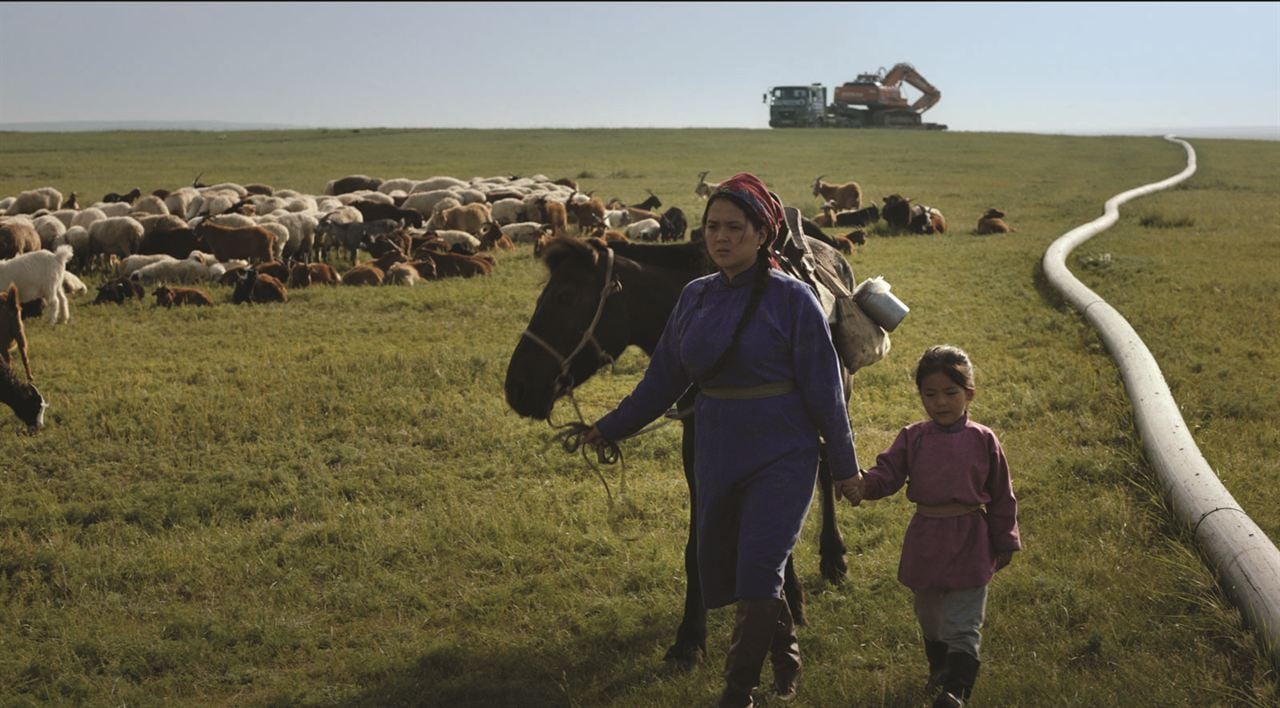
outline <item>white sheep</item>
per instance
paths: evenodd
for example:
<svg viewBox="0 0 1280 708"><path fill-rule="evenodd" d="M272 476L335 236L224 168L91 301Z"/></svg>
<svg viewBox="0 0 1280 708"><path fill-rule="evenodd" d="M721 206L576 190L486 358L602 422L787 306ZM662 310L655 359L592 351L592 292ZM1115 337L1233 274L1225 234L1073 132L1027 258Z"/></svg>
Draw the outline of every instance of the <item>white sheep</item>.
<svg viewBox="0 0 1280 708"><path fill-rule="evenodd" d="M300 195L289 198L284 207L286 211L297 213L301 212L314 211L318 209L318 204L316 199L308 195Z"/></svg>
<svg viewBox="0 0 1280 708"><path fill-rule="evenodd" d="M395 178L384 181L378 188L379 192L390 195L397 190L407 193L411 191L418 182L407 178Z"/></svg>
<svg viewBox="0 0 1280 708"><path fill-rule="evenodd" d="M138 249L145 230L141 223L130 216L108 218L94 223L88 228L91 255L104 254L115 255L120 258L124 258L135 253Z"/></svg>
<svg viewBox="0 0 1280 708"><path fill-rule="evenodd" d="M315 232L318 225L318 218L314 213L306 212L298 213L284 212L274 213L261 219L259 224L264 226L269 223L277 223L286 227L289 235L287 243L282 247L282 255L286 257L309 256L313 253L315 238Z"/></svg>
<svg viewBox="0 0 1280 708"><path fill-rule="evenodd" d="M412 188L411 193L428 192L439 190L447 190L451 188L463 188L471 186L466 182L452 177L442 176L437 176L416 183Z"/></svg>
<svg viewBox="0 0 1280 708"><path fill-rule="evenodd" d="M277 221L268 221L257 224L262 228L274 234L275 238L272 245L272 250L273 258L277 260L283 260L285 254L285 250L290 244L291 240L291 233L287 226ZM296 252L296 247L294 251L290 251L289 256Z"/></svg>
<svg viewBox="0 0 1280 708"><path fill-rule="evenodd" d="M512 198L498 200L491 205L491 212L493 221L501 225L519 222L523 220L525 212L525 205L521 200Z"/></svg>
<svg viewBox="0 0 1280 708"><path fill-rule="evenodd" d="M144 237L154 232L187 228L189 224L180 217L173 214L166 214L164 215L145 215L141 216L135 215L134 218L144 226Z"/></svg>
<svg viewBox="0 0 1280 708"><path fill-rule="evenodd" d="M515 243L536 243L543 234L551 232L550 227L540 223L532 222L521 222L500 226L500 231Z"/></svg>
<svg viewBox="0 0 1280 708"><path fill-rule="evenodd" d="M62 287L67 262L71 259L73 251L70 246L62 245L53 253L43 250L21 254L11 259L0 262L0 290L7 289L10 284L16 285L21 301L44 300L48 308L48 321L52 324L69 322L69 300Z"/></svg>
<svg viewBox="0 0 1280 708"><path fill-rule="evenodd" d="M147 195L140 198L134 202L131 208L131 212L153 215L166 215L170 213L164 201L153 195Z"/></svg>
<svg viewBox="0 0 1280 708"><path fill-rule="evenodd" d="M410 195L400 207L404 209L412 209L419 212L425 217L429 217L433 214L435 205L443 199L456 197L449 189L437 189L426 191L416 191Z"/></svg>
<svg viewBox="0 0 1280 708"><path fill-rule="evenodd" d="M455 230L438 230L433 233L451 246L462 245L469 248L473 251L479 251L481 244L478 238L465 231Z"/></svg>
<svg viewBox="0 0 1280 708"><path fill-rule="evenodd" d="M184 187L169 194L164 200L169 213L185 217L189 212L189 207L191 203L199 194L197 190L191 187Z"/></svg>
<svg viewBox="0 0 1280 708"><path fill-rule="evenodd" d="M462 205L459 200L451 196L437 201L432 208L432 217L441 212L447 209L451 209Z"/></svg>
<svg viewBox="0 0 1280 708"><path fill-rule="evenodd" d="M106 214L100 209L90 207L79 212L73 218L69 228L79 226L88 229L93 223L103 220L107 218ZM76 250L79 254L79 249Z"/></svg>
<svg viewBox="0 0 1280 708"><path fill-rule="evenodd" d="M91 208L99 210L108 218L128 216L132 209L128 202L116 202L108 203L100 202L94 204Z"/></svg>
<svg viewBox="0 0 1280 708"><path fill-rule="evenodd" d="M257 225L257 221L252 217L236 213L221 213L207 217L207 222L220 226L232 228L245 228Z"/></svg>
<svg viewBox="0 0 1280 708"><path fill-rule="evenodd" d="M66 226L55 215L49 214L35 218L33 224L39 236L42 246L45 250L52 250L51 247L55 240L66 232Z"/></svg>
<svg viewBox="0 0 1280 708"><path fill-rule="evenodd" d="M475 203L485 203L487 200L484 192L476 189L458 189L452 190L459 201L464 205Z"/></svg>
<svg viewBox="0 0 1280 708"><path fill-rule="evenodd" d="M176 261L177 259L171 256L163 254L139 255L135 254L126 257L122 259L116 264L114 272L114 277L119 278L124 277L128 277L137 271L145 267L161 262Z"/></svg>
<svg viewBox="0 0 1280 708"><path fill-rule="evenodd" d="M68 228L72 225L72 221L75 215L79 213L77 209L60 209L51 213L51 215L57 218L62 222L64 226Z"/></svg>
<svg viewBox="0 0 1280 708"><path fill-rule="evenodd" d="M4 212L9 215L30 214L43 209L47 209L51 212L59 209L62 203L63 195L53 187L43 187L22 192L15 198L13 203Z"/></svg>
<svg viewBox="0 0 1280 708"><path fill-rule="evenodd" d="M201 258L189 256L181 260L170 258L147 265L131 273L129 279L136 282L147 284L159 282L188 284L204 282L211 279L211 266L204 263Z"/></svg>
<svg viewBox="0 0 1280 708"><path fill-rule="evenodd" d="M236 183L226 182L203 188L202 193L217 192L235 196L236 200L242 199L249 195L248 190L243 186Z"/></svg>
<svg viewBox="0 0 1280 708"><path fill-rule="evenodd" d="M83 261L86 259L89 252L89 235L87 229L83 226L72 226L62 235L56 238L52 245L54 250L64 245L72 246L74 253L78 254L77 261L80 265L84 265Z"/></svg>
<svg viewBox="0 0 1280 708"><path fill-rule="evenodd" d="M74 274L69 271L64 271L63 282L63 290L65 294L72 295L87 292L87 286Z"/></svg>
<svg viewBox="0 0 1280 708"><path fill-rule="evenodd" d="M16 201L16 197L6 197L0 200L0 214L5 214L8 210Z"/></svg>

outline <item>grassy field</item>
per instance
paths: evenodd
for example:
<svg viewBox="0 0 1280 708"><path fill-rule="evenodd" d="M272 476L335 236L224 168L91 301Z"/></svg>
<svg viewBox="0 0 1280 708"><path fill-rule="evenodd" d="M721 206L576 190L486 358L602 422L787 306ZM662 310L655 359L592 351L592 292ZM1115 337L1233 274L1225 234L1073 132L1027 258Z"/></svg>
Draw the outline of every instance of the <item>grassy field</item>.
<svg viewBox="0 0 1280 708"><path fill-rule="evenodd" d="M229 288L213 289L220 306L199 311L89 305L80 295L67 326L28 323L33 371L52 406L45 431L19 438L12 415L0 415L0 705L220 705L677 706L710 704L719 691L731 613L711 612L707 664L691 674L668 673L660 661L681 616L687 504L675 426L624 445L631 515L610 515L602 485L580 461L546 445L550 429L511 414L501 395L507 362L546 274L527 247L502 257L491 279L431 282L413 289L297 289L286 306L232 307ZM1092 330L1045 285L1038 262L1055 237L1099 215L1107 197L1182 170L1183 149L1158 139L852 131L359 131L266 133L0 134L0 196L50 184L89 203L105 193L231 180L318 192L332 177L527 174L576 177L585 191L636 202L651 188L667 204L701 214L692 186L702 169L714 180L748 169L813 214L812 177L859 180L870 199L897 192L943 210L953 233L936 237L874 237L850 258L858 278L883 274L912 309L887 359L857 375L850 413L865 464L922 413L909 376L918 354L931 343L954 342L974 356L979 388L972 416L998 432L1011 462L1025 548L992 584L977 705L1275 705L1278 678L1159 499L1116 370ZM1157 357L1208 461L1269 537L1280 540L1280 502L1274 489L1280 434L1265 412L1280 399L1280 356L1273 345L1280 280L1280 143L1195 140L1201 171L1182 187L1129 204L1116 228L1079 248L1068 265L1130 320ZM810 601L800 706L921 704L925 664L907 593L894 576L910 506L901 495L839 512L852 570L839 587L820 580L812 520L795 555ZM634 349L580 390L588 417L601 415L638 381L647 359ZM968 233L986 206L1002 208L1018 234L980 237Z"/></svg>

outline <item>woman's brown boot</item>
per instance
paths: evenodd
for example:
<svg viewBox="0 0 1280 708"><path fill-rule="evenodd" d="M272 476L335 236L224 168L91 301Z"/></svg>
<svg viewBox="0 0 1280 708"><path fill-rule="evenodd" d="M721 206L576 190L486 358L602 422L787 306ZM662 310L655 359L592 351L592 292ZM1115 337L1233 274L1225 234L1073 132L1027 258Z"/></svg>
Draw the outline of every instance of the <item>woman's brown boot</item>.
<svg viewBox="0 0 1280 708"><path fill-rule="evenodd" d="M798 681L802 664L795 627L792 615L784 597L781 606L770 651L774 678L774 698L783 702L791 701L796 695Z"/></svg>
<svg viewBox="0 0 1280 708"><path fill-rule="evenodd" d="M726 661L725 675L726 685L718 704L719 708L749 708L753 706L752 691L758 686L761 670L777 631L779 615L784 605L783 601L773 598L739 600L736 606L734 630Z"/></svg>

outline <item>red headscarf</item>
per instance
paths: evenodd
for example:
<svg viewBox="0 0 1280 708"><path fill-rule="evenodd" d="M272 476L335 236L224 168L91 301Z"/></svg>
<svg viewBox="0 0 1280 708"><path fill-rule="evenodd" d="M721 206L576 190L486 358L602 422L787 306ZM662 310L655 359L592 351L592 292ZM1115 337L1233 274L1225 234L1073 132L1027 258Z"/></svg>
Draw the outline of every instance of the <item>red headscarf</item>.
<svg viewBox="0 0 1280 708"><path fill-rule="evenodd" d="M781 203L773 196L761 180L752 174L744 172L724 181L708 197L708 208L716 197L727 196L762 223L766 234L766 245L772 248L774 242L784 221L784 217ZM702 220L706 219L706 210Z"/></svg>

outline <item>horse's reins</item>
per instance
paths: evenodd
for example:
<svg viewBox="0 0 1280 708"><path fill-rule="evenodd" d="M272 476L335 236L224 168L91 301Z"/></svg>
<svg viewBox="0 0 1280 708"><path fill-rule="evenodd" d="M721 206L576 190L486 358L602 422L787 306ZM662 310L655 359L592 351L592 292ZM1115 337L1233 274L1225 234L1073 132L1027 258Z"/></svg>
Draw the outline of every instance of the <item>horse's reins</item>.
<svg viewBox="0 0 1280 708"><path fill-rule="evenodd" d="M572 360L589 344L594 347L600 364L614 366L615 362L595 337L595 331L602 317L609 296L622 292L622 283L613 277L614 263L614 250L606 248L607 257L604 282L594 316L577 345L568 356L563 356L542 338L526 328L522 333L522 337L527 337L553 357L560 365L560 371L555 381L552 402L563 396L569 398L578 419L558 426L553 422L549 410L547 418L549 426L556 432L554 439L559 440L563 450L571 454L580 450L583 458L600 479L606 490L609 504L612 509L613 496L606 478L595 462L590 459L583 444L583 440L592 427L584 417L574 395L576 386L570 371ZM620 479L620 492L626 487L625 470L621 448L616 444L620 441L606 441L597 450L597 463L604 465L622 464ZM651 432L675 421L674 417L647 427L623 439L633 438Z"/></svg>

